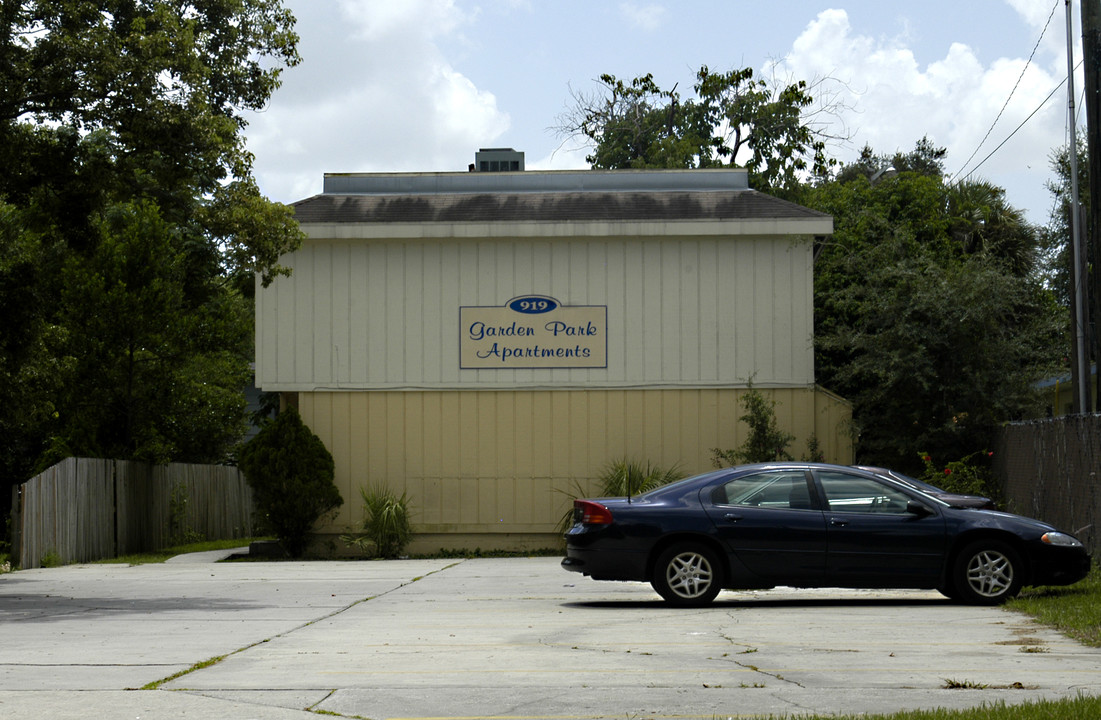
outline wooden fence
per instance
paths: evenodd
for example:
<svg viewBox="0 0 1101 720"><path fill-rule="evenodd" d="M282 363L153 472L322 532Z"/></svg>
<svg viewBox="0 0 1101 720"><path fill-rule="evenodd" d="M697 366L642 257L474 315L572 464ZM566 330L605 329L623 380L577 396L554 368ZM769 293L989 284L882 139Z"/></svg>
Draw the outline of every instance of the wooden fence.
<svg viewBox="0 0 1101 720"><path fill-rule="evenodd" d="M1072 415L1043 420L1013 423L1004 426L995 451L994 472L1003 485L1008 511L1043 520L1078 536L1096 558L1101 556L1101 415Z"/></svg>
<svg viewBox="0 0 1101 720"><path fill-rule="evenodd" d="M101 459L69 458L19 486L14 499L14 554L23 569L41 567L44 557L63 564L85 562L121 555L151 551L186 541L248 538L253 532L253 504L251 490L236 467L186 464L153 465L145 463Z"/></svg>

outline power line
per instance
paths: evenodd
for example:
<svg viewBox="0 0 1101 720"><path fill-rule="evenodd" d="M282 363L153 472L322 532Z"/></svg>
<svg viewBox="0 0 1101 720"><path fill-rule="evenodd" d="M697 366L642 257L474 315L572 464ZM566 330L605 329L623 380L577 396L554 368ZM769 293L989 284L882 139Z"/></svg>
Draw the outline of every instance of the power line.
<svg viewBox="0 0 1101 720"><path fill-rule="evenodd" d="M968 165L988 139L1004 112L1019 86L1024 75L1031 63L1056 11L1061 0L1056 0L1053 6L1046 23L1039 37L1014 86L1002 107L981 141L960 169L953 175L953 179L961 173ZM1048 99L1044 101L1044 105L1051 96L1049 95ZM999 148L1004 144L1004 140L1002 144L998 146ZM968 175L973 174L973 170ZM974 169L977 170L978 166Z"/></svg>
<svg viewBox="0 0 1101 720"><path fill-rule="evenodd" d="M1067 82L1064 78L1039 105L1004 139L1004 140L959 181L962 182L973 174L988 160L1010 140L1014 137L1016 133L1040 111L1062 87ZM1075 68L1075 70L1082 65L1081 60Z"/></svg>

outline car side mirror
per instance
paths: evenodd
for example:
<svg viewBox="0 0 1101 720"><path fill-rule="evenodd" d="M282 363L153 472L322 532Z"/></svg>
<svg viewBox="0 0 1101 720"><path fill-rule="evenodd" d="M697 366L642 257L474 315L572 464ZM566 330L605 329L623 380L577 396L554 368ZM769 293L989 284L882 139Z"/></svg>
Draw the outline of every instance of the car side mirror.
<svg viewBox="0 0 1101 720"><path fill-rule="evenodd" d="M932 510L923 504L915 500L909 500L906 507L907 513L920 517L928 516L933 514Z"/></svg>

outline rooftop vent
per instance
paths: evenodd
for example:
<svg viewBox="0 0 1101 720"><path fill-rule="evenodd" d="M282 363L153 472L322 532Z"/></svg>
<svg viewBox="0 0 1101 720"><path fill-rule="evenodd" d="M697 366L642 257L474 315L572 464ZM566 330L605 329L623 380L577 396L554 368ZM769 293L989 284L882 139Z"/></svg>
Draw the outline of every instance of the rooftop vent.
<svg viewBox="0 0 1101 720"><path fill-rule="evenodd" d="M477 151L475 155L475 162L473 169L478 172L507 172L524 171L524 153L510 148L484 148Z"/></svg>

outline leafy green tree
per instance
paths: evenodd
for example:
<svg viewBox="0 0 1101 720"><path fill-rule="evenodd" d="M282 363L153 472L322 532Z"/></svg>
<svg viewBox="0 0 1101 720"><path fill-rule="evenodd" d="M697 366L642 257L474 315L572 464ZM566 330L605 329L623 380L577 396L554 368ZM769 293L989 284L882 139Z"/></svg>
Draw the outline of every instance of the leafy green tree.
<svg viewBox="0 0 1101 720"><path fill-rule="evenodd" d="M938 168L940 152L919 143L908 166L918 168L872 178L865 172L838 175L845 178L806 189L804 203L834 216L835 234L818 248L815 270L816 375L820 383L852 400L858 432L857 453L860 461L918 472L917 458L926 451L945 458L960 458L992 445L992 433L1000 422L1024 416L1033 406L1032 383L1058 367L1065 317L1035 267L1039 236L1005 200L1001 189L980 181L949 187ZM878 172L886 160L868 151L862 155L866 168Z"/></svg>
<svg viewBox="0 0 1101 720"><path fill-rule="evenodd" d="M70 451L158 460L217 461L225 458L243 426L241 391L250 359L249 300L254 272L266 283L285 271L277 258L298 246L302 237L289 208L262 198L252 176L252 158L244 148L244 111L262 108L278 85L282 68L299 63L292 17L279 0L215 0L182 4L171 0L17 0L0 7L0 213L0 310L7 324L0 345L0 468L4 485L24 480L34 469Z"/></svg>
<svg viewBox="0 0 1101 720"><path fill-rule="evenodd" d="M825 352L842 350L850 361L835 369L829 383L852 400L861 431L858 447L862 461L907 468L922 449L934 448L937 456L957 458L993 444L993 430L1004 420L1019 419L1035 402L1032 386L1052 360L1048 353L1061 334L1060 315L1050 297L1034 284L1004 272L998 265L978 257L958 263L942 263L923 256L891 265L885 264L841 292L846 301L860 308L850 322L836 325L832 333L818 336L818 344ZM870 251L864 258L873 263L878 254Z"/></svg>
<svg viewBox="0 0 1101 720"><path fill-rule="evenodd" d="M1054 149L1050 157L1050 167L1055 177L1046 184L1054 200L1048 224L1043 228L1039 262L1049 286L1073 318L1075 313L1075 290L1072 269L1073 264L1072 217L1071 213L1072 195L1070 151L1069 145ZM1097 362L1099 352L1097 326L1101 313L1101 264L1096 257L1099 251L1095 238L1099 237L1097 229L1093 228L1092 194L1090 187L1088 143L1084 134L1080 133L1077 146L1078 193L1081 210L1079 217L1084 220L1079 227L1085 265L1088 271L1086 309L1089 330L1086 334L1087 356L1091 362ZM1074 324L1070 324L1065 344L1067 359L1077 357L1077 335ZM1101 385L1092 403L1094 411L1101 408ZM1071 374L1077 382L1077 363L1070 360Z"/></svg>
<svg viewBox="0 0 1101 720"><path fill-rule="evenodd" d="M561 120L560 133L584 136L595 145L587 160L596 168L681 168L712 167L733 164L743 158L754 188L765 190L794 190L805 175L823 176L834 163L825 153L827 136L806 117L816 112L811 89L804 80L785 85L756 77L750 67L717 74L704 65L698 72L694 90L696 98L684 100L675 89L663 90L649 73L626 82L609 74L600 75L601 91L593 95L574 95L574 106Z"/></svg>
<svg viewBox="0 0 1101 720"><path fill-rule="evenodd" d="M1071 221L1070 208L1072 197L1069 146L1065 145L1052 151L1049 158L1049 165L1054 177L1045 184L1053 200L1051 213L1042 235L1040 262L1053 290L1057 293L1062 305L1069 306L1073 298L1070 278L1071 260ZM1089 189L1089 162L1086 148L1088 144L1084 135L1080 133L1077 146L1078 150L1077 164L1079 180L1079 200L1083 208L1083 216L1088 217L1091 200Z"/></svg>
<svg viewBox="0 0 1101 720"><path fill-rule="evenodd" d="M344 502L334 482L334 462L330 453L323 443L302 421L296 409L289 408L281 412L241 449L238 465L253 491L257 508L288 554L298 558L305 552L314 523L325 514L341 506Z"/></svg>
<svg viewBox="0 0 1101 720"><path fill-rule="evenodd" d="M60 390L51 461L67 456L122 457L157 462L183 458L214 463L226 457L245 429L243 388L248 380L247 358L251 347L251 306L231 288L213 283L212 277L190 274L188 253L173 243L173 228L161 218L155 206L148 202L112 207L108 215L97 220L102 235L90 257L71 257L61 271L61 324L68 329L63 348L72 359L66 385Z"/></svg>
<svg viewBox="0 0 1101 720"><path fill-rule="evenodd" d="M877 155L869 145L865 145L857 160L843 165L836 173L835 180L843 184L863 176L871 183L889 173L913 173L939 179L944 177L944 160L948 152L942 147L938 148L926 136L916 143L914 150L906 153L899 151L891 155Z"/></svg>

